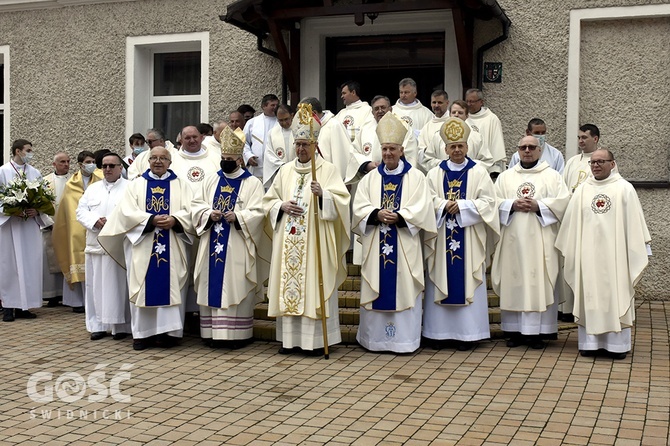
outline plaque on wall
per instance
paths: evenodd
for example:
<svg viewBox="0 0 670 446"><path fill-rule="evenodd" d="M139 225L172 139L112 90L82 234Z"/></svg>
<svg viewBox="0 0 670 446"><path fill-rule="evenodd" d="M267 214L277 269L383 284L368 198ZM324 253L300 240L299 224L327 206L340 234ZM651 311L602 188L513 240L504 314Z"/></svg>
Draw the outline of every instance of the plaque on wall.
<svg viewBox="0 0 670 446"><path fill-rule="evenodd" d="M485 62L484 67L484 82L493 83L501 83L502 79L502 62Z"/></svg>

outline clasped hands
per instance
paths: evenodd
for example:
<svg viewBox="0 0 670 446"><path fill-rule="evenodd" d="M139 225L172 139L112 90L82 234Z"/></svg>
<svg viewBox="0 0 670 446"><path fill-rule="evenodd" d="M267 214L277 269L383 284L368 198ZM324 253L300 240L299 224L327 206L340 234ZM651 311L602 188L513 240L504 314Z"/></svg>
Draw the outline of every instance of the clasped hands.
<svg viewBox="0 0 670 446"><path fill-rule="evenodd" d="M153 222L154 226L160 229L171 229L176 223L176 219L170 215L164 214L159 214L154 217Z"/></svg>
<svg viewBox="0 0 670 446"><path fill-rule="evenodd" d="M228 211L224 212L214 209L210 215L210 219L215 222L221 221L223 218L227 222L231 224L235 222L237 218L233 211Z"/></svg>
<svg viewBox="0 0 670 446"><path fill-rule="evenodd" d="M512 210L519 212L535 212L539 211L539 206L537 200L530 198L522 198L514 201L512 205Z"/></svg>

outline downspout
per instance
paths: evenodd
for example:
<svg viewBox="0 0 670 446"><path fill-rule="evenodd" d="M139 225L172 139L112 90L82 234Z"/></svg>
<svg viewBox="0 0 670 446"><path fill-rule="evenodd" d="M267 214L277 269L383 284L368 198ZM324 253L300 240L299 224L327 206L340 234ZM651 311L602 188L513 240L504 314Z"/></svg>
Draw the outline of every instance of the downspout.
<svg viewBox="0 0 670 446"><path fill-rule="evenodd" d="M267 48L263 47L263 37L257 34L257 50L274 58L278 60L280 59L278 53ZM281 96L284 103L288 103L287 94L288 96L288 89L285 75L282 69L282 91Z"/></svg>
<svg viewBox="0 0 670 446"><path fill-rule="evenodd" d="M479 47L477 51L477 88L482 91L483 85L483 74L484 52L496 46L506 40L509 35L509 29L511 25L511 21L507 16L504 11L499 5L496 0L482 0L482 2L491 8L495 17L499 19L503 28L502 35Z"/></svg>

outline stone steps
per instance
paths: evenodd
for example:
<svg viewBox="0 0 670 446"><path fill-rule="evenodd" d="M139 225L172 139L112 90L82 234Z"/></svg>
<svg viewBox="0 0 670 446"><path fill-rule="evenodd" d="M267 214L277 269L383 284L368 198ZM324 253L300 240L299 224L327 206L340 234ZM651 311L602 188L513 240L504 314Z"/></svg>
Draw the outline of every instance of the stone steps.
<svg viewBox="0 0 670 446"><path fill-rule="evenodd" d="M360 293L361 285L360 266L350 264L352 259L348 258L347 270L348 276L338 289L338 300L340 323L343 344L355 344L360 314ZM254 338L259 340L272 341L276 339L276 326L275 318L268 316L268 305L267 301L257 304L254 311ZM489 313L489 319L491 334L491 339L499 339L505 337L500 327L500 319L499 298L491 288L490 277L487 273L487 278ZM577 327L574 323L567 323L559 322L559 331Z"/></svg>

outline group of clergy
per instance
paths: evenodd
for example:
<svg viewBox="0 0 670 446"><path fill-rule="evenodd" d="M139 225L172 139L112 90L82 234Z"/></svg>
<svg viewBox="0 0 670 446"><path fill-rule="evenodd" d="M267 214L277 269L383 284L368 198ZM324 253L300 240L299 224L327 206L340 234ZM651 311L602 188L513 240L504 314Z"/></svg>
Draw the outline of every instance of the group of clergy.
<svg viewBox="0 0 670 446"><path fill-rule="evenodd" d="M429 130L426 121L417 133L411 122L393 113L387 97L376 97L358 129L353 116L340 123L313 98L303 99L293 120L287 107L277 113L281 123L266 132L269 136L279 127L277 144L263 146L274 151L274 166L264 165L260 156L244 154L250 145L242 130L225 127L208 146L194 126L183 128L181 150L157 146L137 157L123 180L121 157L110 152L102 160L102 180L86 189L78 203L75 217L86 229L85 270L87 327L94 341L111 333L117 340L132 332L134 350L175 345L183 334L185 312L199 311L201 335L208 345L240 348L253 338L253 307L262 300L267 277L268 314L277 318L277 336L283 353L299 350L312 354L341 341L336 291L346 276L345 253L349 250L352 232L362 277L358 342L370 351L415 352L423 336L438 348L449 343L464 351L490 336L485 271L490 263L494 291L500 296L502 327L509 337L506 345L544 348L544 340L556 338L560 283L565 279L573 293L570 309L579 325L579 350L586 356L602 348L618 359L631 349L630 329L634 319L634 287L647 263L650 239L635 190L618 174L612 152L595 148L597 127L580 130L581 155L567 163L580 177L574 188L543 159L547 144L529 133L517 146L518 163L492 180L498 164L477 130L460 117L440 117ZM18 272L19 284L0 285L5 312L24 318L36 291L22 288L28 261L16 244L49 222L30 212L25 219L0 215L0 256ZM12 147L13 159L0 169L3 183L20 174L36 176L25 154L33 152L29 142ZM443 153L405 152L416 138L441 141ZM478 158L470 157L470 144L477 145ZM290 139L281 134L290 128Z"/></svg>

